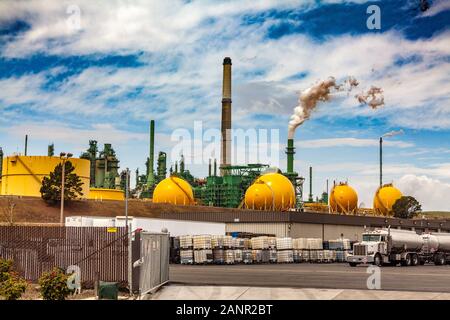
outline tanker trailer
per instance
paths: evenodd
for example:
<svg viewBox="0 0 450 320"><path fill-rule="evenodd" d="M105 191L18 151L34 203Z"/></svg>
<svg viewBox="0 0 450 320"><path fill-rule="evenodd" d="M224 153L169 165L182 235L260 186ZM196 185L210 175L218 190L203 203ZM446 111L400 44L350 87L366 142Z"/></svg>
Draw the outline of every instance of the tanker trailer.
<svg viewBox="0 0 450 320"><path fill-rule="evenodd" d="M424 243L421 254L421 264L428 262L434 262L435 265L445 265L446 263L450 263L450 233L431 233L429 234L423 234L422 236Z"/></svg>
<svg viewBox="0 0 450 320"><path fill-rule="evenodd" d="M359 264L366 263L370 263L378 266L387 265L396 265L399 263L403 266L418 265L420 261L420 255L424 241L415 231L385 228L363 233L361 242L354 244L353 250L353 254L347 257L347 262L353 267Z"/></svg>

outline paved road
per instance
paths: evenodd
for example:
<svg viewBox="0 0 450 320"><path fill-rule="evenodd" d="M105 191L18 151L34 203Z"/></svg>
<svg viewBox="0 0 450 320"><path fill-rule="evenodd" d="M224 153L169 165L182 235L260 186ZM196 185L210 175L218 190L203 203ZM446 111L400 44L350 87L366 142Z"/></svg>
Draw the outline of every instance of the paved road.
<svg viewBox="0 0 450 320"><path fill-rule="evenodd" d="M176 283L195 285L250 286L279 287L306 288L349 289L367 289L367 279L370 275L365 266L351 267L346 264L305 264L253 265L231 265L227 266L221 265L170 265L170 280ZM450 292L450 265L444 266L425 265L413 267L381 267L381 289L387 290L442 292Z"/></svg>

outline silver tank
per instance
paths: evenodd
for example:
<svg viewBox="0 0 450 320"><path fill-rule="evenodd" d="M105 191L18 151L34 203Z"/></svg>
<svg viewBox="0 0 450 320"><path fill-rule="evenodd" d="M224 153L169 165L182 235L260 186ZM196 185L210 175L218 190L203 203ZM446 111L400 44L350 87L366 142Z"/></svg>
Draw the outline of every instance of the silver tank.
<svg viewBox="0 0 450 320"><path fill-rule="evenodd" d="M438 250L441 252L450 252L450 233L431 233L431 235L437 238L438 244Z"/></svg>
<svg viewBox="0 0 450 320"><path fill-rule="evenodd" d="M439 250L439 242L438 238L434 235L430 234L422 234L421 236L424 242L423 251L426 253L433 253Z"/></svg>
<svg viewBox="0 0 450 320"><path fill-rule="evenodd" d="M421 251L424 241L420 235L413 231L408 230L390 229L391 241L391 250L396 252L407 251Z"/></svg>

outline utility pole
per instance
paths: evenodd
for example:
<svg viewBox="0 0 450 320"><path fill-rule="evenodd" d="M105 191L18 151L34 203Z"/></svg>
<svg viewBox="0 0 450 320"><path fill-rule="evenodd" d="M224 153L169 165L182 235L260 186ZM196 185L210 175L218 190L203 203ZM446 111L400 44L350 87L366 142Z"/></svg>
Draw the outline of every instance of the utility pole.
<svg viewBox="0 0 450 320"><path fill-rule="evenodd" d="M129 188L129 168L126 168L126 172L125 191L125 214L126 230L128 234L128 206Z"/></svg>

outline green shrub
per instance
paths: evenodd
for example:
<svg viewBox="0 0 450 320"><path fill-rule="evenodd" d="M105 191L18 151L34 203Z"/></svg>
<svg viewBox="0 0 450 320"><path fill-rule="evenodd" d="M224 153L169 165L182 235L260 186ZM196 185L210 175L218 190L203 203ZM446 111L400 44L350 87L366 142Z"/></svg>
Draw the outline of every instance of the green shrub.
<svg viewBox="0 0 450 320"><path fill-rule="evenodd" d="M0 283L8 279L8 273L12 271L13 261L11 260L4 259L0 258Z"/></svg>
<svg viewBox="0 0 450 320"><path fill-rule="evenodd" d="M27 282L16 273L11 271L12 272L5 272L1 273L6 277L0 284L0 296L2 296L7 300L16 300L20 298L25 291L27 287Z"/></svg>
<svg viewBox="0 0 450 320"><path fill-rule="evenodd" d="M73 291L67 287L67 282L69 275L65 274L62 270L58 268L54 268L52 271L43 273L39 279L40 291L41 295L44 300L63 300Z"/></svg>

